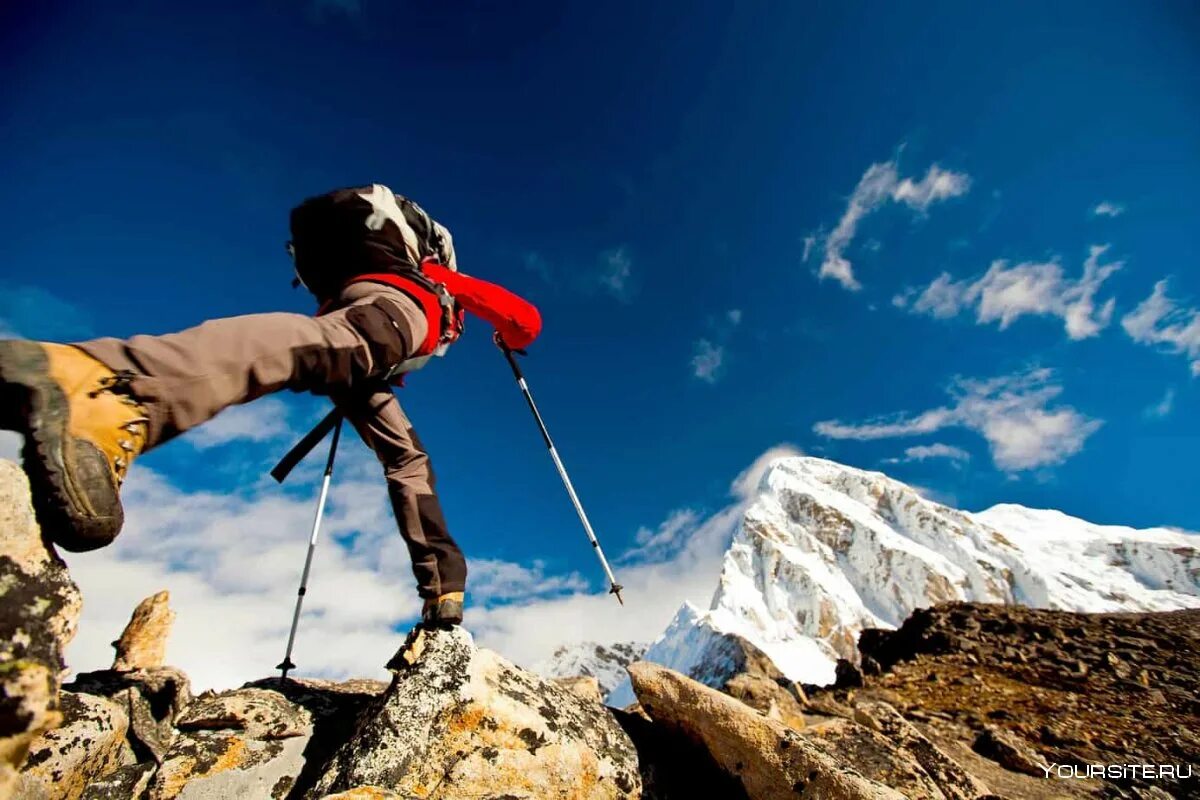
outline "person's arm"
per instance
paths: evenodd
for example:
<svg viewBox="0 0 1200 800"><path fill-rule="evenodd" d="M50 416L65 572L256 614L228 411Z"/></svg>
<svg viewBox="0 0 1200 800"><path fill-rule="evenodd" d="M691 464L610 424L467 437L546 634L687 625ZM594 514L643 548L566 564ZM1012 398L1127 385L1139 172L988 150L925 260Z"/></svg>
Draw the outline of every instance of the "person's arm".
<svg viewBox="0 0 1200 800"><path fill-rule="evenodd" d="M517 295L497 285L449 269L439 264L428 262L423 265L423 270L429 278L444 285L449 293L468 311L490 323L508 348L518 350L525 348L537 338L541 329L541 317L536 307Z"/></svg>

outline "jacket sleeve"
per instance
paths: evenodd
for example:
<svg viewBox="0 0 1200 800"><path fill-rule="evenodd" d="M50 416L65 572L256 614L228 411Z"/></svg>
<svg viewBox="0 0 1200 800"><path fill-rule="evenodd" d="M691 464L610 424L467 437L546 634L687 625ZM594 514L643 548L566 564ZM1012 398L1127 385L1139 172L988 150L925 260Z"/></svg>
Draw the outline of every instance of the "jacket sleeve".
<svg viewBox="0 0 1200 800"><path fill-rule="evenodd" d="M514 349L524 349L536 339L541 329L541 317L535 306L517 295L497 285L464 274L433 263L425 263L422 268L428 277L444 286L462 307L491 324L496 330L507 347Z"/></svg>

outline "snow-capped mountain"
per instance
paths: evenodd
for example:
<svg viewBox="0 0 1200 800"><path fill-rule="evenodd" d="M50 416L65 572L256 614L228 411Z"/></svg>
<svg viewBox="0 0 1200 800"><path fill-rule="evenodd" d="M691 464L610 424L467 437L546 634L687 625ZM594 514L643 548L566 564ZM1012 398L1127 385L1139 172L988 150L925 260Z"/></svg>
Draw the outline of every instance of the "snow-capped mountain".
<svg viewBox="0 0 1200 800"><path fill-rule="evenodd" d="M1086 612L1166 610L1200 606L1200 535L1159 528L1145 530L1095 525L1060 513L1004 504L974 515L927 500L909 486L885 476L810 457L788 457L775 462L764 475L757 497L748 507L725 558L716 593L707 611L687 603L643 656L718 687L730 676L732 642L741 637L763 651L790 680L821 685L833 681L837 658L855 659L858 634L866 627L895 628L915 609L955 600L1003 603ZM612 706L633 702L626 680L608 697Z"/></svg>
<svg viewBox="0 0 1200 800"><path fill-rule="evenodd" d="M606 695L626 678L625 668L643 655L648 647L647 643L619 643L611 645L603 645L593 642L578 642L558 648L550 658L532 666L532 671L547 677L596 676L602 694Z"/></svg>

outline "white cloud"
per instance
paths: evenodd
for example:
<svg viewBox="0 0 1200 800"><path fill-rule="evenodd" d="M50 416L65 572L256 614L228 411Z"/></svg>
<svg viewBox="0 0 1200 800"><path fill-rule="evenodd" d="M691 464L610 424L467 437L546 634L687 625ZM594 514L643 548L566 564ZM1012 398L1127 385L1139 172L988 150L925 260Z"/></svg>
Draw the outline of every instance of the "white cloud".
<svg viewBox="0 0 1200 800"><path fill-rule="evenodd" d="M468 566L471 594L491 602L496 602L527 598L544 597L570 591L574 592L587 590L588 581L576 572L560 575L547 575L544 561L535 560L528 566L512 562L493 559L470 559Z"/></svg>
<svg viewBox="0 0 1200 800"><path fill-rule="evenodd" d="M725 346L715 344L708 339L700 339L694 343L694 352L691 362L694 377L713 385L718 381L725 357Z"/></svg>
<svg viewBox="0 0 1200 800"><path fill-rule="evenodd" d="M820 279L833 278L849 291L861 290L861 284L854 275L852 265L844 255L856 234L859 223L868 215L889 201L901 204L920 214L925 214L932 204L964 194L970 189L970 178L966 174L945 170L935 164L930 166L924 177L917 181L899 176L897 162L894 160L871 165L863 175L850 197L845 210L836 227L823 239L824 257L818 274ZM805 240L805 261L816 241L815 237L812 241Z"/></svg>
<svg viewBox="0 0 1200 800"><path fill-rule="evenodd" d="M1079 452L1087 439L1103 423L1085 416L1069 406L1049 406L1062 393L1062 387L1053 382L1054 376L1049 369L1033 369L1026 372L987 380L956 379L949 390L955 402L917 415L905 415L859 424L849 424L837 421L821 421L813 427L820 436L837 439L870 440L927 434L949 427L963 427L979 433L989 444L994 462L1001 469L1014 472L1058 464Z"/></svg>
<svg viewBox="0 0 1200 800"><path fill-rule="evenodd" d="M81 631L66 653L70 667L77 671L104 668L112 661L111 645L139 600L166 587L178 616L168 646L168 661L187 670L196 689L233 686L271 673L282 658L311 523L314 498L290 496L277 489L261 489L243 497L182 490L138 463L126 485L127 527L112 546L87 554L65 554L85 599ZM578 573L550 574L542 563L522 565L491 559L472 559L467 624L479 642L526 666L544 660L561 644L585 640L609 642L655 639L685 600L705 606L710 598L728 544L770 461L799 451L784 445L767 451L731 483L731 503L710 515L688 509L673 511L662 524L642 531L632 552L614 560L626 603L621 607L604 589L590 594ZM335 484L314 565L294 657L301 675L387 677L382 667L419 611L407 552L396 530L374 459L364 447L347 447Z"/></svg>
<svg viewBox="0 0 1200 800"><path fill-rule="evenodd" d="M770 466L778 459L805 455L801 449L789 443L781 443L770 448L758 457L732 481L729 489L731 496L746 501L751 500L759 494L762 480Z"/></svg>
<svg viewBox="0 0 1200 800"><path fill-rule="evenodd" d="M756 498L763 475L775 459L802 454L796 447L784 444L769 448L732 481L729 489L733 502L707 517L692 509L674 510L661 525L640 531L638 544L630 553L639 553L635 564L628 564L629 553L618 559L617 578L624 587L625 606L620 605L606 593L581 594L500 607L473 614L470 622L478 640L526 666L545 659L560 645L576 641L588 640L606 643L653 640L661 633L685 600L704 608L709 604L727 548L749 502Z"/></svg>
<svg viewBox="0 0 1200 800"><path fill-rule="evenodd" d="M586 593L472 611L468 623L480 644L492 648L520 664L531 665L548 658L559 645L586 640L606 643L653 640L662 632L684 600L707 606L719 575L722 559L746 506L737 501L713 515L689 523L671 555L661 560L619 565L615 573L623 588L624 606L605 592Z"/></svg>
<svg viewBox="0 0 1200 800"><path fill-rule="evenodd" d="M1097 204L1092 210L1093 216L1103 216L1113 218L1119 216L1124 213L1125 209L1123 205L1106 201Z"/></svg>
<svg viewBox="0 0 1200 800"><path fill-rule="evenodd" d="M970 460L970 453L960 448L942 443L935 443L930 445L919 445L906 448L903 457L896 457L884 459L884 463L900 463L921 462L932 459L947 459L956 464Z"/></svg>
<svg viewBox="0 0 1200 800"><path fill-rule="evenodd" d="M1163 419L1169 416L1172 412L1174 408L1175 392L1174 388L1168 388L1161 399L1144 410L1144 416L1151 419Z"/></svg>
<svg viewBox="0 0 1200 800"><path fill-rule="evenodd" d="M599 280L601 286L611 294L621 300L629 300L632 292L632 261L625 248L621 247L604 253L601 258L602 264Z"/></svg>
<svg viewBox="0 0 1200 800"><path fill-rule="evenodd" d="M275 397L265 397L248 404L228 408L204 424L189 431L182 439L198 449L204 450L237 441L260 442L274 441L292 435L292 430L288 422L289 409L285 402Z"/></svg>
<svg viewBox="0 0 1200 800"><path fill-rule="evenodd" d="M1099 263L1108 246L1091 246L1081 278L1074 280L1067 279L1058 261L1038 263L1024 262L1010 267L1005 260L995 260L985 274L976 280L955 281L947 272L942 274L922 290L910 289L893 298L893 305L937 318L949 318L973 307L978 325L997 323L1002 331L1016 320L1025 315L1055 316L1062 319L1067 336L1075 341L1095 336L1111 322L1116 299L1109 299L1097 306L1096 295L1103 283L1122 266L1122 262Z"/></svg>
<svg viewBox="0 0 1200 800"><path fill-rule="evenodd" d="M91 553L63 554L85 598L80 632L66 654L71 669L82 671L107 667L112 661L111 641L120 633L136 603L149 594L168 588L177 618L168 646L168 661L188 671L196 688L229 687L273 673L283 654L315 508L315 491L296 495L265 481L235 495L184 490L137 462L122 493L127 515L126 527L112 546ZM299 674L333 677L363 676L388 677L383 667L420 611L408 552L397 530L378 463L370 451L356 441L344 440L313 566L293 660L299 665ZM548 574L544 563L516 564L494 559L471 560L470 611L483 614L491 603L531 601L582 590L588 585L578 573ZM314 479L313 467L306 462L292 481Z"/></svg>
<svg viewBox="0 0 1200 800"><path fill-rule="evenodd" d="M1185 355L1190 361L1191 374L1200 376L1200 309L1182 307L1167 295L1167 279L1157 282L1152 293L1131 312L1122 318L1122 325L1127 334L1138 343L1161 347L1166 351Z"/></svg>
<svg viewBox="0 0 1200 800"><path fill-rule="evenodd" d="M743 317L743 313L741 309L732 309L727 312L726 317L728 321L731 325L736 326L740 324Z"/></svg>
<svg viewBox="0 0 1200 800"><path fill-rule="evenodd" d="M803 239L803 244L802 261L807 263L818 240L818 236L810 234L805 236Z"/></svg>

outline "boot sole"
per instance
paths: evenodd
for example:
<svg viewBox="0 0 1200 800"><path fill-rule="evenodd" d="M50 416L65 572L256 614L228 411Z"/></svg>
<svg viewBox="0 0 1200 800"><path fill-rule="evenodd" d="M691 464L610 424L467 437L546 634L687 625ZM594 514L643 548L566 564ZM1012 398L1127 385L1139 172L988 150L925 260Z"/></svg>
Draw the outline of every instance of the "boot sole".
<svg viewBox="0 0 1200 800"><path fill-rule="evenodd" d="M77 441L71 454L67 453L69 404L64 392L50 377L45 351L36 343L18 340L0 341L0 427L24 435L23 466L30 483L34 510L44 536L65 550L79 552L97 549L111 543L123 524L123 512L115 489L111 490L111 498L102 496L99 513L83 510L96 505L94 493L83 492L72 479L73 470L95 485L111 485L106 459L100 451L88 442ZM107 484L94 484L101 479Z"/></svg>

